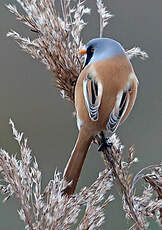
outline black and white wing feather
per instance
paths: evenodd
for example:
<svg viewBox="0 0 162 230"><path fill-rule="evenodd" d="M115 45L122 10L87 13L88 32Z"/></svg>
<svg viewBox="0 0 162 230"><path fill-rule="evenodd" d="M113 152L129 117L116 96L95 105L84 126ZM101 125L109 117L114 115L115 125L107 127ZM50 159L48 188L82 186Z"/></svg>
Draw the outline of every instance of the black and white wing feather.
<svg viewBox="0 0 162 230"><path fill-rule="evenodd" d="M114 132L117 128L122 118L125 113L129 103L130 94L129 96L129 90L125 90L121 92L117 95L117 97L116 102L114 107L109 117L109 122L108 120L107 128L109 131Z"/></svg>
<svg viewBox="0 0 162 230"><path fill-rule="evenodd" d="M99 116L99 114L98 112L101 101L102 95L102 84L98 81L96 77L94 77L90 74L88 74L88 76L84 78L83 83L83 92L87 109L89 114L89 117L94 121L98 120Z"/></svg>

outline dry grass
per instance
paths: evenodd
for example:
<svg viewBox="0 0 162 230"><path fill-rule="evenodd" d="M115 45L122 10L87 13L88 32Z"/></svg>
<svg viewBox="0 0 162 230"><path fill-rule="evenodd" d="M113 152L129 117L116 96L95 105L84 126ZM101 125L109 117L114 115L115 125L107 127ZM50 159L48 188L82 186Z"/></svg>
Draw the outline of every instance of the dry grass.
<svg viewBox="0 0 162 230"><path fill-rule="evenodd" d="M74 224L77 224L76 230L99 229L104 222L104 209L115 197L110 193L105 201L104 196L116 182L120 189L124 210L127 218L132 219L132 225L129 229L148 229L149 224L148 217L155 219L160 223L162 222L162 164L152 166L142 169L138 174L134 176L130 174L130 168L133 163L137 162L137 158L134 155L134 149L130 148L128 156L123 152L123 147L115 134L111 137L112 147L103 150L103 157L106 168L91 186L83 188L79 193L69 197L62 194L68 183L63 180L60 173L56 171L53 179L51 179L43 192L41 185L41 174L36 159L32 156L31 151L27 144L27 140L16 130L12 121L10 121L12 128L14 137L19 145L21 160L15 155L10 156L6 151L1 149L0 154L0 160L1 174L3 178L0 183L1 192L5 195L4 201L7 201L11 196L15 196L19 200L20 206L18 213L21 219L25 224L27 229L31 229L50 230L71 229ZM27 25L37 35L37 39L24 38L16 32L12 30L8 33L8 36L16 39L21 48L33 57L41 61L53 73L56 85L60 90L62 96L74 103L74 91L77 78L82 68L84 60L78 56L78 51L83 45L81 37L81 33L86 23L83 16L90 13L90 9L85 6L85 1L82 1L60 0L60 14L56 10L55 1L47 0L16 0L20 4L24 11L25 15L20 14L12 4L7 5L10 11L16 15L17 19ZM99 36L102 36L103 30L112 16L103 4L102 0L97 0L97 8L100 19L100 31ZM126 52L129 58L136 56L143 58L147 57L146 53L135 47ZM142 180L143 192L142 196L136 193L136 183ZM80 222L78 224L78 216L82 207L86 207L84 213ZM95 143L100 144L104 137L96 136Z"/></svg>
<svg viewBox="0 0 162 230"><path fill-rule="evenodd" d="M106 168L99 176L91 186L82 188L80 192L70 197L66 196L63 192L68 184L62 178L60 173L55 171L53 180L51 179L44 190L42 189L41 180L41 174L35 157L31 155L31 150L28 146L27 139L23 137L23 133L19 133L16 129L13 122L10 120L14 137L18 144L21 158L19 160L16 155L10 155L3 149L0 150L0 166L2 178L0 185L0 190L5 196L4 201L7 201L10 197L15 196L18 200L20 204L20 208L18 211L20 218L26 225L26 229L38 229L42 230L53 229L57 230L64 229L64 230L71 229L73 225L77 223L76 230L95 229L99 229L104 222L105 217L104 213L104 209L115 197L108 191L111 190L113 184L117 182L117 186L121 189L121 196L123 203L123 208L126 213L126 218L131 219L134 223L130 229L147 229L149 224L147 217L153 218L154 219L161 223L162 214L161 210L162 204L162 164L151 166L141 170L136 176L132 176L129 172L130 166L138 160L134 155L134 149L130 148L128 156L125 161L124 156L123 147L115 134L111 138L112 146L111 150L105 150L103 151ZM142 179L146 181L145 187L143 184L143 194L140 196L136 194L136 183ZM78 216L83 208L86 207L81 220L78 224ZM97 138L98 144L100 143L100 138ZM105 193L108 198L105 201ZM144 170L149 171L144 174Z"/></svg>
<svg viewBox="0 0 162 230"><path fill-rule="evenodd" d="M53 72L56 85L60 90L62 96L68 99L74 104L74 91L76 82L80 72L81 72L84 60L78 56L78 52L81 47L83 47L81 36L82 31L87 24L84 20L84 16L90 13L90 9L85 6L85 1L76 1L64 0L60 1L61 13L59 14L56 10L55 1L45 0L17 0L24 10L26 15L21 15L16 8L16 7L10 4L6 6L12 13L16 15L17 19L26 25L37 34L37 38L33 40L29 38L24 38L12 29L6 36L16 39L21 48L33 57L41 61L49 70ZM100 37L103 34L103 30L112 16L104 6L101 0L97 0L97 7L100 19ZM145 59L148 55L138 47L137 48L133 48L127 51L128 57L138 56ZM73 1L73 6L70 5Z"/></svg>

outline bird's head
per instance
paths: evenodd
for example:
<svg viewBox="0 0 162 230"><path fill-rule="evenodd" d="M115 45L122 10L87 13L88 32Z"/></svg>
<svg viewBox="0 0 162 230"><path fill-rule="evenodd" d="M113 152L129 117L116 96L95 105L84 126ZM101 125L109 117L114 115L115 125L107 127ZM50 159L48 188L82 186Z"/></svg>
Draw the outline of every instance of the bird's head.
<svg viewBox="0 0 162 230"><path fill-rule="evenodd" d="M84 67L89 64L111 58L117 55L125 54L125 50L124 49L119 42L116 41L112 39L106 38L97 38L89 41L86 46L86 49L82 50L79 51L79 54L86 54L85 62Z"/></svg>

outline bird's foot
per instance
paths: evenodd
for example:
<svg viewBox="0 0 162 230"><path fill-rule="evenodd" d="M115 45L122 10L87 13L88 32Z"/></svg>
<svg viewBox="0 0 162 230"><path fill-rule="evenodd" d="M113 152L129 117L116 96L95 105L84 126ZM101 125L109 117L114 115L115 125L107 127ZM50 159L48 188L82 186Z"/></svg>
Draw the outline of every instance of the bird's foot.
<svg viewBox="0 0 162 230"><path fill-rule="evenodd" d="M106 137L106 143L108 148L111 149L111 148L113 144L110 140L110 137Z"/></svg>
<svg viewBox="0 0 162 230"><path fill-rule="evenodd" d="M105 143L101 143L98 148L98 151L102 151L106 149L107 148L107 144Z"/></svg>
<svg viewBox="0 0 162 230"><path fill-rule="evenodd" d="M103 151L103 150L108 148L110 150L112 146L112 142L111 142L109 137L106 137L104 141L99 145L98 150L99 151Z"/></svg>

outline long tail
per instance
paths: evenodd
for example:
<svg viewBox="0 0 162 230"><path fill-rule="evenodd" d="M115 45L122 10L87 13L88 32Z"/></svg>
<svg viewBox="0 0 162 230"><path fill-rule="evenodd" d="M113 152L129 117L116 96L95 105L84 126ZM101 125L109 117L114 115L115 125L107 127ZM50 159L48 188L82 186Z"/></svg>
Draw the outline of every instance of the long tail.
<svg viewBox="0 0 162 230"><path fill-rule="evenodd" d="M69 160L64 171L64 177L68 182L72 182L64 191L64 193L70 195L74 193L76 187L81 171L86 155L90 145L92 141L92 137L88 137L88 135L81 129L79 132L78 138Z"/></svg>

